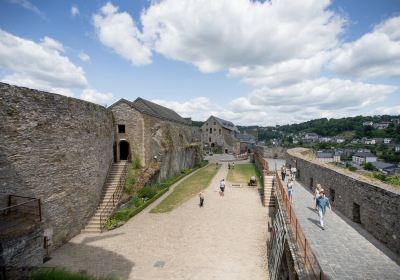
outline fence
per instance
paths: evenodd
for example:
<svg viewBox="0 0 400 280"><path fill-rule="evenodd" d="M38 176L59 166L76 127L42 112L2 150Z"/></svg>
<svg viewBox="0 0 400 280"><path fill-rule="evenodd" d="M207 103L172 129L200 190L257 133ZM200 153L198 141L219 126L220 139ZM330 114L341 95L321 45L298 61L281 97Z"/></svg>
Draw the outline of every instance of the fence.
<svg viewBox="0 0 400 280"><path fill-rule="evenodd" d="M305 267L307 272L309 272L309 276L313 279L324 279L322 270L311 248L299 223L294 210L290 202L287 194L283 186L282 182L277 173L275 175L275 181L278 185L277 189L278 189L283 201L283 203L289 219L290 226L292 230L302 258L303 258Z"/></svg>
<svg viewBox="0 0 400 280"><path fill-rule="evenodd" d="M287 194L284 188L281 180L276 171L275 173L275 181L278 185L277 188L283 201L284 209L287 214L289 218L289 223L294 235L295 240L298 246L306 270L309 274L310 278L323 280L324 278L323 272L309 244L299 223L293 208L290 202ZM271 174L274 172L270 172L268 163L259 153L255 152L254 155L256 161L257 161L262 165L264 174Z"/></svg>
<svg viewBox="0 0 400 280"><path fill-rule="evenodd" d="M17 217L22 217L28 220L35 222L39 222L42 220L41 209L41 204L40 199L29 197L14 195L9 195L8 200L8 207L0 209L0 216L4 218L8 216Z"/></svg>

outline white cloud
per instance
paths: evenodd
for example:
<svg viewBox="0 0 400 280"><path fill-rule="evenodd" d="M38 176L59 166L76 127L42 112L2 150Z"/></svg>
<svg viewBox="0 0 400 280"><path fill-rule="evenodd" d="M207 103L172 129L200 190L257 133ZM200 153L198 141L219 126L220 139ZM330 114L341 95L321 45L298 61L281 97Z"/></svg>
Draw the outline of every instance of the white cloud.
<svg viewBox="0 0 400 280"><path fill-rule="evenodd" d="M104 105L111 104L114 99L114 98L113 94L109 93L101 93L93 89L84 89L81 94L80 97L80 99L95 103L102 105Z"/></svg>
<svg viewBox="0 0 400 280"><path fill-rule="evenodd" d="M392 76L400 76L400 17L393 17L376 26L373 31L364 35L359 39L353 42L344 44L336 53L329 66L332 70L341 75L365 79L373 77Z"/></svg>
<svg viewBox="0 0 400 280"><path fill-rule="evenodd" d="M90 61L90 56L83 51L80 51L78 57L79 55L79 57L82 61L86 62Z"/></svg>
<svg viewBox="0 0 400 280"><path fill-rule="evenodd" d="M400 105L396 106L390 107L378 107L374 112L374 114L379 115L400 115Z"/></svg>
<svg viewBox="0 0 400 280"><path fill-rule="evenodd" d="M65 88L69 89L78 88L85 88L88 84L83 69L71 63L69 59L62 54L63 48L62 44L53 39L46 37L39 43L18 37L11 34L0 29L0 68L4 68L12 73L2 79L8 81L13 81L17 84L22 84L22 82L31 81L39 87L45 87L49 89L54 88Z"/></svg>
<svg viewBox="0 0 400 280"><path fill-rule="evenodd" d="M151 51L144 45L140 39L140 32L137 28L135 22L129 14L125 12L118 13L118 7L114 6L110 3L108 3L102 7L99 13L93 16L93 23L96 29L100 41L106 46L114 50L120 56L128 60L135 65L142 65L151 63Z"/></svg>
<svg viewBox="0 0 400 280"><path fill-rule="evenodd" d="M330 0L275 0L262 2L246 0L236 0L206 1L194 0L190 1L170 0L165 0L152 5L142 13L141 20L143 27L142 39L156 51L169 58L194 64L203 72L211 72L240 67L263 66L267 67L287 61L298 59L309 59L317 53L334 48L338 45L338 36L341 32L344 24L344 19L328 10Z"/></svg>
<svg viewBox="0 0 400 280"><path fill-rule="evenodd" d="M79 14L79 9L77 5L73 5L71 8L71 15L74 17Z"/></svg>
<svg viewBox="0 0 400 280"><path fill-rule="evenodd" d="M35 13L41 17L43 19L47 20L47 18L45 14L37 7L30 2L31 1L25 0L8 0L8 2L10 2L14 4L16 4L22 7Z"/></svg>

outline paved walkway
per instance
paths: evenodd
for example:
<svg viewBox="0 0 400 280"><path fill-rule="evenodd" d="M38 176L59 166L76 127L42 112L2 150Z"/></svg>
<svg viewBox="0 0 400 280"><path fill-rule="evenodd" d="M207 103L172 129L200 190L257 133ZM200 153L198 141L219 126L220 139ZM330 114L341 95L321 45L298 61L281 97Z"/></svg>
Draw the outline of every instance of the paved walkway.
<svg viewBox="0 0 400 280"><path fill-rule="evenodd" d="M314 202L312 194L305 189L300 183L296 182L294 186L293 203L294 208L299 221L324 272L333 279L400 279L400 267L394 260L400 259L395 254L391 252L359 225L342 216L328 210L325 219L325 231L319 227L319 218L318 213L314 211Z"/></svg>
<svg viewBox="0 0 400 280"><path fill-rule="evenodd" d="M122 227L102 234L80 234L52 254L52 259L43 265L48 266L63 266L75 271L85 271L97 276L115 275L125 279L227 279L231 280L238 279L268 279L266 256L267 222L268 215L267 209L262 207L261 201L257 190L252 188L235 188L227 187L225 197L220 197L218 191L220 179L226 178L228 164L224 164L205 191L205 204L204 208L199 208L197 196L193 198L183 205L168 214L156 214L148 213L150 208L134 217Z"/></svg>

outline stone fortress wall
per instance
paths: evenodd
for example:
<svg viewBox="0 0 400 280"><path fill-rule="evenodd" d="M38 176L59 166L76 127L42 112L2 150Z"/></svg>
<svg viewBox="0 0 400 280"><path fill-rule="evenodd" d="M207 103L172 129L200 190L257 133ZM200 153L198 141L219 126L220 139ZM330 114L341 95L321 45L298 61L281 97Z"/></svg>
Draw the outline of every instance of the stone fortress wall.
<svg viewBox="0 0 400 280"><path fill-rule="evenodd" d="M302 148L295 148L287 151L286 163L297 167L298 175L298 180L311 190L319 182L325 190L326 195L333 201L333 207L355 222L359 223L369 232L395 253L400 254L400 191L388 185L370 181L358 175L341 168L319 162L308 156L309 150Z"/></svg>
<svg viewBox="0 0 400 280"><path fill-rule="evenodd" d="M114 138L112 113L104 107L80 100L59 95L0 83L0 208L7 206L7 196L11 194L41 198L45 233L51 237L51 242L54 248L67 241L79 232L93 214L98 205L109 167L113 159L113 144Z"/></svg>

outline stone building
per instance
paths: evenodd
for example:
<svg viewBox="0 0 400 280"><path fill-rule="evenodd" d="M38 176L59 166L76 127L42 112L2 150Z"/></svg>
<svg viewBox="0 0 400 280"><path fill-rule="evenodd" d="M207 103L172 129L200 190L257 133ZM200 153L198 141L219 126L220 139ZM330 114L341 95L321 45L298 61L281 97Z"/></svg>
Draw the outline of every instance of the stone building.
<svg viewBox="0 0 400 280"><path fill-rule="evenodd" d="M232 122L224 120L214 116L210 116L205 122L201 128L203 150L208 151L218 151L226 153L230 153L237 152L237 148L235 135L239 133L239 131L235 125Z"/></svg>
<svg viewBox="0 0 400 280"><path fill-rule="evenodd" d="M121 99L108 108L113 112L115 129L114 155L115 161L126 160L130 160L134 157L140 158L141 166L148 166L152 163L158 163L159 167L159 179L174 175L183 169L193 167L199 159L199 146L194 145L193 140L191 121L183 118L170 109L149 101L142 98L138 98L133 102L123 99Z"/></svg>

